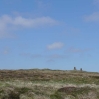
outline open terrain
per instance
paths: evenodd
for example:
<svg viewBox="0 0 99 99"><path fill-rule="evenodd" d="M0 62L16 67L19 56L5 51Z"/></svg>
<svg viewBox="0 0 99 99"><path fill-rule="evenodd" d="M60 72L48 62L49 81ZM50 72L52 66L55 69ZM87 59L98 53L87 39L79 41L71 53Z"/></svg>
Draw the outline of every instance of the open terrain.
<svg viewBox="0 0 99 99"><path fill-rule="evenodd" d="M0 99L99 99L99 73L82 71L74 70L66 71L68 70L61 71L63 70L59 70L41 69L42 70L37 69L21 70L23 69L19 70L0 70Z"/></svg>

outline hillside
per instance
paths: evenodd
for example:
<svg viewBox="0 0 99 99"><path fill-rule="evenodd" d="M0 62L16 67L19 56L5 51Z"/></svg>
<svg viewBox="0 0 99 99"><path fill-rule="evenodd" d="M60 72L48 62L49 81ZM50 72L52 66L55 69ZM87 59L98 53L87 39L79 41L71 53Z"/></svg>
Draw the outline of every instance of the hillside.
<svg viewBox="0 0 99 99"><path fill-rule="evenodd" d="M0 70L0 99L99 99L99 73L82 71L72 70L69 71L65 70L66 71L59 70L41 69L42 70L36 69L22 70L22 69L20 70Z"/></svg>

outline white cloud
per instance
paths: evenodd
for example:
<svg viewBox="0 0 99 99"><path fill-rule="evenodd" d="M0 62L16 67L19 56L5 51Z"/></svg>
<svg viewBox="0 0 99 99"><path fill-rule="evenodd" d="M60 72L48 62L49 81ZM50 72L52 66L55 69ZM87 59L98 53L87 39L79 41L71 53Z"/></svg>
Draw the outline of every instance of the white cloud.
<svg viewBox="0 0 99 99"><path fill-rule="evenodd" d="M16 17L12 22L13 25L16 25L26 27L35 27L47 25L53 25L57 24L57 22L49 17L44 17L32 19L28 19L21 17Z"/></svg>
<svg viewBox="0 0 99 99"><path fill-rule="evenodd" d="M99 12L95 12L90 15L84 17L85 21L90 22L99 22Z"/></svg>
<svg viewBox="0 0 99 99"><path fill-rule="evenodd" d="M55 43L48 45L47 48L49 50L55 49L59 49L63 47L65 45L63 43L59 42L55 42Z"/></svg>
<svg viewBox="0 0 99 99"><path fill-rule="evenodd" d="M22 28L32 28L46 26L50 26L58 24L59 23L55 20L49 17L45 17L33 18L25 18L21 16L13 17L6 15L4 15L0 17L0 35L1 39L3 37L8 37L9 36L9 32L11 32L11 30Z"/></svg>

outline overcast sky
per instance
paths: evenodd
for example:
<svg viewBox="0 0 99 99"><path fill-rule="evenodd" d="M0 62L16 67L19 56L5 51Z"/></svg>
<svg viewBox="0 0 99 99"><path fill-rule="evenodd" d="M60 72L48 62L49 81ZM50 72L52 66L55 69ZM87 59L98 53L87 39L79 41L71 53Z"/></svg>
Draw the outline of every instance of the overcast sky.
<svg viewBox="0 0 99 99"><path fill-rule="evenodd" d="M0 0L0 69L18 69L47 68L51 69L72 70L75 66L78 70L81 68L86 71L94 71L98 72L99 70L99 0Z"/></svg>

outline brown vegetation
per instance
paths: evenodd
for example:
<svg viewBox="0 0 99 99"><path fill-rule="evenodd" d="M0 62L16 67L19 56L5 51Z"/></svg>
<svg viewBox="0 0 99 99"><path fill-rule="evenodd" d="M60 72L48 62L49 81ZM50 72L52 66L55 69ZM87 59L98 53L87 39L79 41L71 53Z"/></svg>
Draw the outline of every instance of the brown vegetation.
<svg viewBox="0 0 99 99"><path fill-rule="evenodd" d="M0 99L99 99L99 74L97 73L96 73L81 71L74 70L68 71L55 70L43 69L41 70L37 69L32 69L28 70L0 70Z"/></svg>

